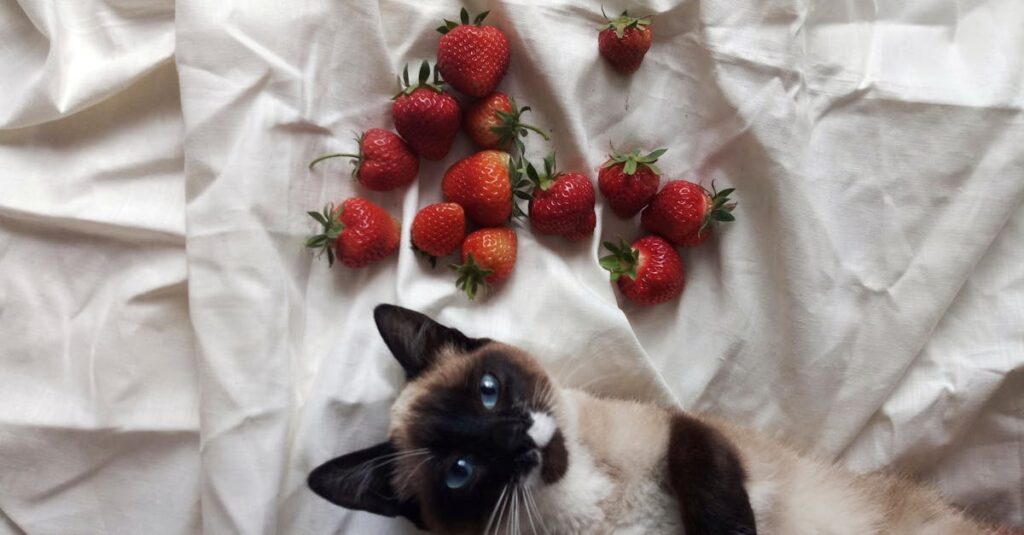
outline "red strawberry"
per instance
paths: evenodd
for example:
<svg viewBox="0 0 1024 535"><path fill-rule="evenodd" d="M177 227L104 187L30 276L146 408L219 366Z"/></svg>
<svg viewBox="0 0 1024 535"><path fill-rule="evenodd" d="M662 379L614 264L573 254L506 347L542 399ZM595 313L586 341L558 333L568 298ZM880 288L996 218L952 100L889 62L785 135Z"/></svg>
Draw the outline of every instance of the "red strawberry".
<svg viewBox="0 0 1024 535"><path fill-rule="evenodd" d="M432 266L436 265L436 257L448 255L458 248L466 235L466 222L463 208L455 203L435 203L425 207L418 212L413 221L411 228L411 239L414 249L428 257Z"/></svg>
<svg viewBox="0 0 1024 535"><path fill-rule="evenodd" d="M613 151L608 160L603 164L598 176L599 187L614 212L621 218L631 218L641 211L656 193L658 189L660 171L655 164L658 158L665 153L668 149L658 149L642 157L638 150L625 154Z"/></svg>
<svg viewBox="0 0 1024 535"><path fill-rule="evenodd" d="M482 226L499 226L510 218L513 208L510 172L510 155L505 152L486 149L456 162L446 172L441 183L445 201L459 203L465 210L467 217L476 224Z"/></svg>
<svg viewBox="0 0 1024 535"><path fill-rule="evenodd" d="M410 85L408 75L408 65L403 72L402 83L403 89L394 99L392 110L396 131L405 139L418 155L428 160L441 160L448 154L458 132L461 121L461 111L456 99L442 91L440 80L435 66L433 81L429 82L430 68L428 63L424 62L421 66L417 85Z"/></svg>
<svg viewBox="0 0 1024 535"><path fill-rule="evenodd" d="M546 140L550 139L548 135L536 127L520 122L521 114L530 110L529 105L519 109L514 99L504 93L494 92L474 104L465 115L463 127L475 144L483 149L489 149L510 150L514 143L522 155L523 149L522 141L518 138L525 136L528 130L536 132Z"/></svg>
<svg viewBox="0 0 1024 535"><path fill-rule="evenodd" d="M619 245L604 241L604 245L612 254L600 259L601 266L611 272L611 281L617 281L620 291L629 299L639 304L650 305L661 303L675 298L681 294L685 285L683 261L671 244L657 236L646 236L637 240L630 247L621 239Z"/></svg>
<svg viewBox="0 0 1024 535"><path fill-rule="evenodd" d="M467 292L470 299L474 299L479 286L501 282L508 278L515 264L517 249L517 236L513 229L506 227L492 227L478 230L468 235L462 245L462 263L449 266L460 275L455 285Z"/></svg>
<svg viewBox="0 0 1024 535"><path fill-rule="evenodd" d="M356 138L359 148L359 154L341 153L326 154L315 159L308 165L311 170L317 162L336 157L350 157L354 167L351 175L368 189L376 191L389 191L409 184L415 179L419 168L419 160L415 153L398 135L381 129L372 128Z"/></svg>
<svg viewBox="0 0 1024 535"><path fill-rule="evenodd" d="M529 203L529 216L532 229L537 233L559 235L574 240L582 239L592 235L596 224L594 188L587 177L578 173L555 173L555 157L553 153L544 159L544 174L539 174L531 163L526 163L526 174L535 185Z"/></svg>
<svg viewBox="0 0 1024 535"><path fill-rule="evenodd" d="M639 18L629 16L624 10L621 15L614 19L609 19L606 14L607 23L599 28L599 53L608 60L617 71L624 73L631 73L637 71L652 43L651 19L647 17Z"/></svg>
<svg viewBox="0 0 1024 535"><path fill-rule="evenodd" d="M312 211L307 213L324 227L324 232L310 237L305 241L306 246L327 253L329 265L333 265L335 255L347 266L355 268L362 267L388 256L396 250L399 244L400 225L389 213L379 206L365 199L354 197L346 200L339 206L328 204L322 213Z"/></svg>
<svg viewBox="0 0 1024 535"><path fill-rule="evenodd" d="M465 94L476 97L482 97L494 91L506 72L510 59L509 43L506 37L497 27L480 25L489 12L480 13L470 25L469 14L464 7L460 12L461 24L445 19L445 24L436 30L444 35L439 42L437 54L437 68L446 81L457 90Z"/></svg>
<svg viewBox="0 0 1024 535"><path fill-rule="evenodd" d="M729 202L728 196L735 190L732 188L709 192L697 184L683 180L670 181L657 193L640 218L644 229L662 236L675 245L692 246L700 244L710 236L714 223L721 221L733 221L734 217L731 212L737 204Z"/></svg>

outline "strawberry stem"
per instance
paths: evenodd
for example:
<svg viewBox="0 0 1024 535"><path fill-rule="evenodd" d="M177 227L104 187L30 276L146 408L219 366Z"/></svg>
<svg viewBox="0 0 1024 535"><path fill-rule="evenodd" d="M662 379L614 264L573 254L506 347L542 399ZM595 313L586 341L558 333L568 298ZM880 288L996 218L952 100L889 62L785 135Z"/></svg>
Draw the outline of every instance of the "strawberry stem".
<svg viewBox="0 0 1024 535"><path fill-rule="evenodd" d="M318 157L309 163L308 167L311 171L315 165L321 161L333 158L340 157L349 157L354 159L352 163L356 163L362 159L362 155L358 154L342 153L328 153L330 154L325 154Z"/></svg>

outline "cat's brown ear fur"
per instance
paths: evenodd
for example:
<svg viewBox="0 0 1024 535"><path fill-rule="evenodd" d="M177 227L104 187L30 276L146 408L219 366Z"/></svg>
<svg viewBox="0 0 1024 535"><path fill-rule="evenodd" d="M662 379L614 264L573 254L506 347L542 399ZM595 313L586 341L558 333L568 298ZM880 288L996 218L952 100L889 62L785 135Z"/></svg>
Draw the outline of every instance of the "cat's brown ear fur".
<svg viewBox="0 0 1024 535"><path fill-rule="evenodd" d="M374 319L383 340L405 371L407 379L413 379L432 366L442 349L448 347L465 352L472 351L490 341L486 339L476 339L468 337L458 330L446 327L420 313L394 305L382 304L374 308Z"/></svg>
<svg viewBox="0 0 1024 535"><path fill-rule="evenodd" d="M671 486L677 495L686 535L756 535L757 531L753 512L745 486L746 474L740 458L731 443L717 430L705 423L681 412L672 419L668 455L668 461Z"/></svg>
<svg viewBox="0 0 1024 535"><path fill-rule="evenodd" d="M425 529L416 501L402 500L393 489L391 482L393 474L393 459L398 452L390 441L379 444L332 459L314 469L307 478L308 487L318 495L335 504L346 508L365 511L389 517L404 516L422 529Z"/></svg>

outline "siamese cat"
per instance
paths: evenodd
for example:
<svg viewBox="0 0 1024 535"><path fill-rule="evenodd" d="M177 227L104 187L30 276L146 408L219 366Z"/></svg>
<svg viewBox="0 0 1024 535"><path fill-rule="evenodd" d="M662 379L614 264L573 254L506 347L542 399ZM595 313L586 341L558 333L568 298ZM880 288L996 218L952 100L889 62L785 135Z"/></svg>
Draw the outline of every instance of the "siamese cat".
<svg viewBox="0 0 1024 535"><path fill-rule="evenodd" d="M387 441L331 460L311 472L307 483L315 493L342 507L411 520L420 529L449 534L503 533L585 535L618 534L754 535L993 534L997 532L972 521L931 492L900 479L882 475L856 475L723 421L648 404L597 397L578 390L560 388L530 355L512 346L484 338L472 338L416 312L390 305L379 305L373 315L385 343L405 370L408 382L393 405Z"/></svg>

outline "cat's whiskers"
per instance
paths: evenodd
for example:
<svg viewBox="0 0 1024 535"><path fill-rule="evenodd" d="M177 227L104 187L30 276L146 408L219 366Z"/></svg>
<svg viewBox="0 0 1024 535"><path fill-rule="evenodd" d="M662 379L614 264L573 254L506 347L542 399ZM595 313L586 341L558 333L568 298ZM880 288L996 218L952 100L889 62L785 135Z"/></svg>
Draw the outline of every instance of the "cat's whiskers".
<svg viewBox="0 0 1024 535"><path fill-rule="evenodd" d="M522 493L523 499L524 510L531 530L531 535L537 535L537 531L533 519L533 514L529 500L528 495L528 488L523 484L520 488L520 492Z"/></svg>
<svg viewBox="0 0 1024 535"><path fill-rule="evenodd" d="M420 448L403 452L398 452L369 459L352 468L353 475L359 477L359 483L356 487L356 496L360 496L367 490L373 471L390 463L409 458L414 458L423 455L429 455L429 450L425 448Z"/></svg>
<svg viewBox="0 0 1024 535"><path fill-rule="evenodd" d="M399 494L401 495L403 491L405 491L408 484L422 466L424 464L434 459L434 455L427 455L427 457L422 460L411 470L409 472L402 481L399 486Z"/></svg>
<svg viewBox="0 0 1024 535"><path fill-rule="evenodd" d="M514 496L514 502L513 508L512 519L514 523L514 528L513 533L517 535L521 533L519 527L520 529L520 511L519 502L520 504L519 486L517 482L516 489Z"/></svg>
<svg viewBox="0 0 1024 535"><path fill-rule="evenodd" d="M509 487L508 487L507 483L503 488L501 494L496 502L483 533L486 534L490 532L490 529L496 517L498 510L504 499L507 491ZM497 528L494 530L497 531Z"/></svg>
<svg viewBox="0 0 1024 535"><path fill-rule="evenodd" d="M536 501L531 488L528 487L524 488L528 504L536 514L538 520L545 535L549 533L542 513Z"/></svg>

